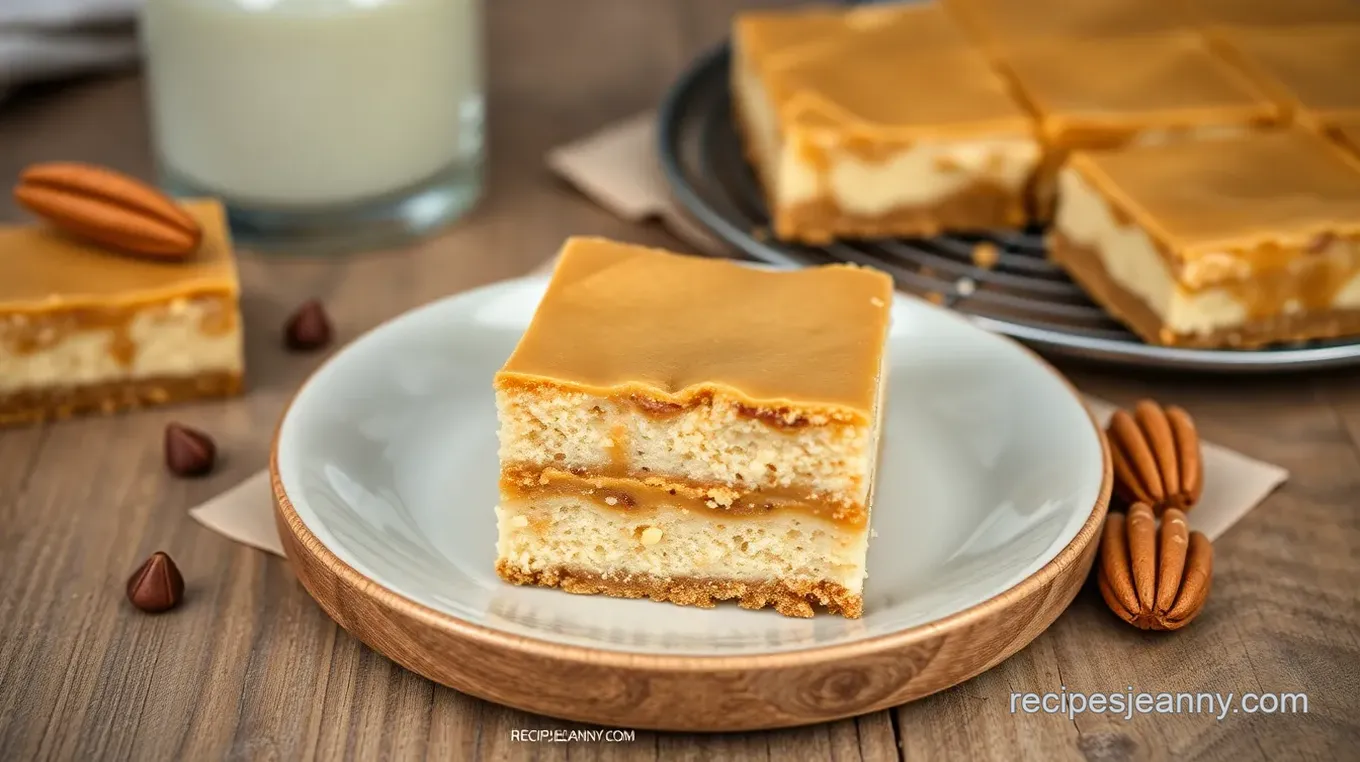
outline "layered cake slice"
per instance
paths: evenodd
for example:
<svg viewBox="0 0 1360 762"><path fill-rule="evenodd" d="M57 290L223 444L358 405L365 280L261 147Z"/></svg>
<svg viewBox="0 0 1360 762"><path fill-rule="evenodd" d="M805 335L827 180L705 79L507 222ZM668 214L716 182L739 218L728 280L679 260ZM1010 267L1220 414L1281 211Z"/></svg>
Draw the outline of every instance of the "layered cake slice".
<svg viewBox="0 0 1360 762"><path fill-rule="evenodd" d="M746 608L772 607L789 616L811 616L816 605L851 618L860 616L884 381L892 286L889 277L871 270L841 265L786 272L770 271L590 238L568 240L532 323L496 379L501 468L497 572L508 582L707 607L730 598Z"/></svg>
<svg viewBox="0 0 1360 762"><path fill-rule="evenodd" d="M738 129L766 196L775 236L785 240L822 244L836 238L932 235L948 229L986 229L1019 225L1025 221L1024 190L1041 155L1030 118L1008 92L1006 84L938 5L858 9L836 13L823 9L745 14L735 21L732 92Z"/></svg>
<svg viewBox="0 0 1360 762"><path fill-rule="evenodd" d="M184 209L202 225L203 239L197 251L183 263L121 256L100 246L39 226L0 227L0 425L36 422L90 412L110 412L149 405L233 394L240 391L244 364L235 262L223 208L214 200L186 202Z"/></svg>
<svg viewBox="0 0 1360 762"><path fill-rule="evenodd" d="M1360 334L1360 164L1318 135L1300 128L1217 141L1131 147L1118 151L1076 153L1060 176L1059 204L1050 243L1051 255L1101 304L1149 343L1199 347L1250 347L1305 339Z"/></svg>

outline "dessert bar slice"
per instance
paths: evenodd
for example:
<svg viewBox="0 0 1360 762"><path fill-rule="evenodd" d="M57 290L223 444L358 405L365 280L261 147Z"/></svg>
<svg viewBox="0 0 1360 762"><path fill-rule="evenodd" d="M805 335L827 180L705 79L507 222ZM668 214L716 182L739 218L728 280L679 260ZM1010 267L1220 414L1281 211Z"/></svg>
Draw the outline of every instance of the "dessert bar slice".
<svg viewBox="0 0 1360 762"><path fill-rule="evenodd" d="M1119 39L1069 41L1059 46L1037 45L1009 50L999 58L1040 120L1045 156L1033 190L1033 216L1051 219L1056 173L1068 154L1076 150L1187 140L1206 140L1241 134L1282 121L1284 112L1247 77L1218 58L1198 35L1187 34L1145 35Z"/></svg>
<svg viewBox="0 0 1360 762"><path fill-rule="evenodd" d="M221 204L207 200L186 202L185 208L204 228L199 252L185 262L156 261L120 255L40 226L0 227L0 425L36 422L88 412L108 412L154 404L233 394L240 391L244 364L238 298L239 289L229 234Z"/></svg>
<svg viewBox="0 0 1360 762"><path fill-rule="evenodd" d="M878 445L892 285L887 275L848 265L785 272L770 271L590 238L568 240L532 323L496 379L501 469L497 572L509 582L702 606L733 598L749 609L770 606L789 616L811 616L816 604L848 617L860 617L875 461Z"/></svg>
<svg viewBox="0 0 1360 762"><path fill-rule="evenodd" d="M822 244L835 238L929 235L948 229L983 229L1019 225L1025 221L1024 190L1040 155L1031 120L1007 90L1006 84L938 5L912 5L887 9L857 9L836 14L823 9L742 15L735 23L732 85L737 126L764 191L777 238Z"/></svg>
<svg viewBox="0 0 1360 762"><path fill-rule="evenodd" d="M1218 141L1132 147L1119 151L1076 153L1060 176L1059 204L1050 243L1051 255L1100 303L1149 343L1203 347L1248 347L1313 338L1360 334L1360 164L1313 132L1291 129Z"/></svg>

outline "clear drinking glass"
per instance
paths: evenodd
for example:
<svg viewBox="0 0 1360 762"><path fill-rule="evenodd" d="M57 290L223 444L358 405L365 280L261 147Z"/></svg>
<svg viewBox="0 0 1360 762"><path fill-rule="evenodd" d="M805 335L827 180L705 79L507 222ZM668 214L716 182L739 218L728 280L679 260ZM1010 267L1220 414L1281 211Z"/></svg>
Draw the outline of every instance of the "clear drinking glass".
<svg viewBox="0 0 1360 762"><path fill-rule="evenodd" d="M217 196L225 202L235 236L245 244L287 252L377 247L426 232L455 219L472 206L481 192L484 108L481 0L145 0L141 22L155 147L163 184L178 196Z"/></svg>

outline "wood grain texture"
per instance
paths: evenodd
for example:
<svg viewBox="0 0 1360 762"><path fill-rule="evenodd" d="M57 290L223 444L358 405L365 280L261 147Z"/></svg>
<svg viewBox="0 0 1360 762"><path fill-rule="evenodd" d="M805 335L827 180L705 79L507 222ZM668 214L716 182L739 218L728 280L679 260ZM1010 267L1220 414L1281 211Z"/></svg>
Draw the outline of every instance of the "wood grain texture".
<svg viewBox="0 0 1360 762"><path fill-rule="evenodd" d="M687 59L717 41L740 2L733 0L497 0L489 3L491 161L487 197L469 219L436 239L402 251L332 260L243 258L251 393L239 400L0 432L0 758L8 760L449 760L864 759L1222 760L1347 759L1360 743L1360 372L1276 379L1208 380L1066 366L1082 389L1125 404L1146 395L1189 409L1206 438L1288 467L1293 477L1282 489L1217 542L1214 592L1197 622L1171 635L1136 631L1118 621L1089 587L1054 625L1014 657L958 687L894 710L793 730L711 735L638 732L630 744L535 744L510 741L512 729L583 727L503 708L434 684L377 655L325 616L281 560L223 539L188 519L185 510L264 466L274 422L293 390L320 358L284 354L279 331L288 311L309 296L325 299L342 343L392 315L448 293L522 273L550 254L568 233L593 233L655 245L680 245L655 228L621 222L549 176L541 161L545 150L653 105ZM141 82L133 75L32 89L0 104L0 179L12 180L29 162L91 160L145 179L152 177ZM1118 691L1129 685L1151 691L1303 691L1310 697L1308 714L1080 716L1012 714L1009 696L1020 691ZM170 614L150 618L130 608L121 595L126 576L157 548L173 554L187 578L187 603ZM181 481L166 474L160 460L160 429L174 419L210 430L223 451L219 469L204 480ZM26 219L3 193L0 220Z"/></svg>

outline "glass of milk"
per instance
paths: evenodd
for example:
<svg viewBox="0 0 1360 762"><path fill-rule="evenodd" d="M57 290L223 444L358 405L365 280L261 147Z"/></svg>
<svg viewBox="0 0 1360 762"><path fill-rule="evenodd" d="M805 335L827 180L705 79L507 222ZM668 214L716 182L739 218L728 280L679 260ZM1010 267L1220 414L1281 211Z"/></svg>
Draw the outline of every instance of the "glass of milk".
<svg viewBox="0 0 1360 762"><path fill-rule="evenodd" d="M481 0L145 0L141 21L154 140L163 183L177 195L217 196L225 202L235 236L248 245L285 251L319 251L378 247L431 231L461 216L480 196L484 121Z"/></svg>

